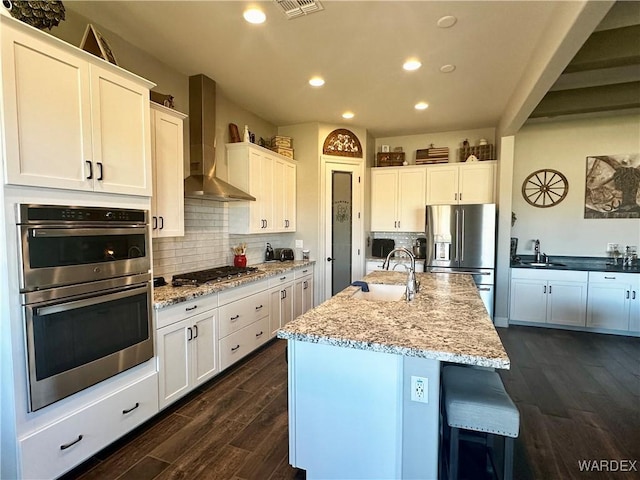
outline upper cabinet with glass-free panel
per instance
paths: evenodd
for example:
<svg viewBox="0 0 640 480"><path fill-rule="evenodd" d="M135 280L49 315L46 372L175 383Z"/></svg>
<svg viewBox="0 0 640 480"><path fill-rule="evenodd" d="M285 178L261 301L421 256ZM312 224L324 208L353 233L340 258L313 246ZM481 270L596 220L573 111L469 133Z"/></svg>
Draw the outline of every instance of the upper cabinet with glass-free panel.
<svg viewBox="0 0 640 480"><path fill-rule="evenodd" d="M449 204L477 204L494 203L495 161L486 161L482 162L441 164L427 166L427 192L426 196L428 205Z"/></svg>
<svg viewBox="0 0 640 480"><path fill-rule="evenodd" d="M6 145L6 180L8 184L150 196L152 189L150 139L149 90L153 84L54 37L2 15L2 104Z"/></svg>
<svg viewBox="0 0 640 480"><path fill-rule="evenodd" d="M421 166L415 167L383 167L371 169L371 231L401 232L424 232L425 214L425 206L426 168Z"/></svg>

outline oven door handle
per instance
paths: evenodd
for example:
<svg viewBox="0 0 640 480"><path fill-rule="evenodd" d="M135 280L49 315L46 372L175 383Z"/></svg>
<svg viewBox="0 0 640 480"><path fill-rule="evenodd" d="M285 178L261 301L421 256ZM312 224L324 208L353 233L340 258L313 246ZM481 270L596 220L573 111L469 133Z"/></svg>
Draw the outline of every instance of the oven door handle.
<svg viewBox="0 0 640 480"><path fill-rule="evenodd" d="M89 298L85 298L41 307L33 306L33 312L40 316L44 316L61 312L68 311L89 306L138 295L142 293L146 293L148 289L147 285L141 287L131 288L110 293L100 294L100 292L96 292Z"/></svg>
<svg viewBox="0 0 640 480"><path fill-rule="evenodd" d="M141 234L145 233L147 226L145 225L133 225L126 228L45 228L29 228L31 238L32 237L70 237L87 236L124 235L131 234L133 229L140 229Z"/></svg>

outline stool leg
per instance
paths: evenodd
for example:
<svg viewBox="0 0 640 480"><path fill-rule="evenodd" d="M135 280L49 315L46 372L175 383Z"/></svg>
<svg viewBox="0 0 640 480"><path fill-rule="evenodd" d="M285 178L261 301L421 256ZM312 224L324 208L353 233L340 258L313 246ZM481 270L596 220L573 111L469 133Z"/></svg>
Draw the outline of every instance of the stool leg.
<svg viewBox="0 0 640 480"><path fill-rule="evenodd" d="M512 480L513 476L513 466L514 444L514 438L506 436L504 438L504 480Z"/></svg>
<svg viewBox="0 0 640 480"><path fill-rule="evenodd" d="M449 463L449 480L457 480L458 474L458 460L459 438L459 429L451 426L450 431L450 440Z"/></svg>

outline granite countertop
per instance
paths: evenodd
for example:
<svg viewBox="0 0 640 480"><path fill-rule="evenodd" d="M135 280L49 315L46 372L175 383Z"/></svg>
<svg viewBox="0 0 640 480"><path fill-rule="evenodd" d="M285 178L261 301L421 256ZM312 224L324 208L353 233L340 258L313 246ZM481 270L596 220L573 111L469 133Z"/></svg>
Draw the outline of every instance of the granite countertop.
<svg viewBox="0 0 640 480"><path fill-rule="evenodd" d="M301 261L268 262L249 266L258 267L258 273L253 275L240 277L236 279L197 286L186 286L174 287L170 285L154 288L153 297L153 306L157 310L179 303L232 288L279 275L286 272L309 265L314 265L316 261L305 260Z"/></svg>
<svg viewBox="0 0 640 480"><path fill-rule="evenodd" d="M284 326L277 334L279 338L326 344L350 348L426 358L457 363L498 368L510 368L510 361L492 322L487 313L471 276L427 273L415 273L422 286L413 301L382 302L350 298L360 287L350 286L330 299ZM370 284L390 284L405 285L407 276L404 272L374 271L363 278Z"/></svg>
<svg viewBox="0 0 640 480"><path fill-rule="evenodd" d="M618 265L612 265L612 259L605 257L585 257L563 256L556 256L552 255L548 257L548 261L557 264L564 264L547 267L535 267L522 262L532 262L535 258L531 255L517 257L521 260L519 261L512 261L510 265L513 268L538 269L592 271L631 273L640 273L640 266L636 265L631 267L622 267L622 258L618 258Z"/></svg>

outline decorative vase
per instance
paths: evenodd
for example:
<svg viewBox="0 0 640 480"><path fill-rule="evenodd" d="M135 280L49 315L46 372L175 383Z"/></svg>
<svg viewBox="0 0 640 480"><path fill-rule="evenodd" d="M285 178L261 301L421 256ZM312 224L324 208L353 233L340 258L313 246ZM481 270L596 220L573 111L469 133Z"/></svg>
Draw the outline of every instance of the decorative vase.
<svg viewBox="0 0 640 480"><path fill-rule="evenodd" d="M234 258L234 266L237 267L246 267L247 263L247 260L246 255L235 255Z"/></svg>

